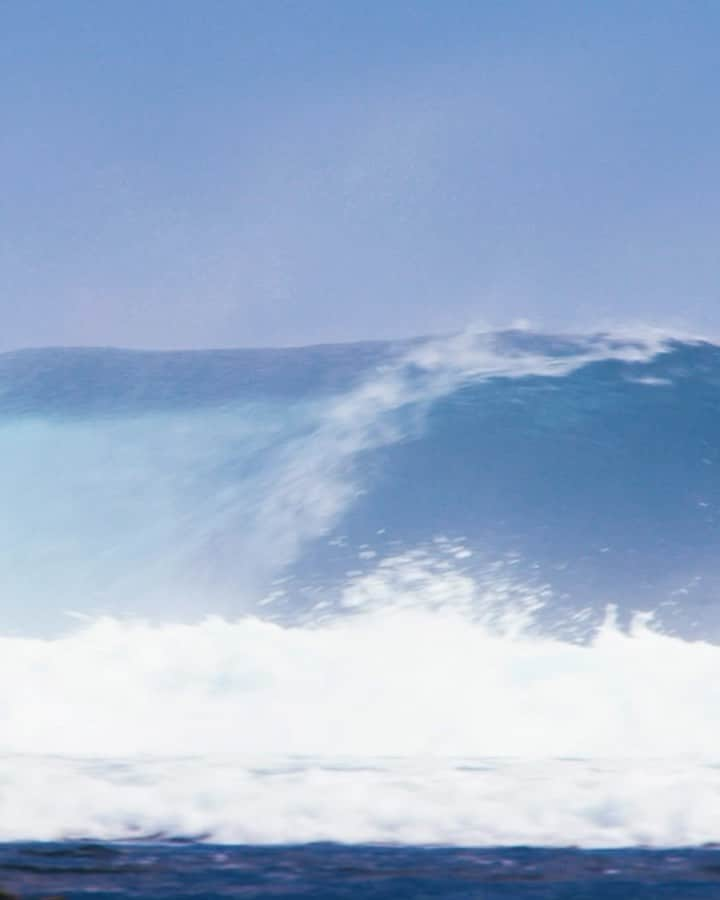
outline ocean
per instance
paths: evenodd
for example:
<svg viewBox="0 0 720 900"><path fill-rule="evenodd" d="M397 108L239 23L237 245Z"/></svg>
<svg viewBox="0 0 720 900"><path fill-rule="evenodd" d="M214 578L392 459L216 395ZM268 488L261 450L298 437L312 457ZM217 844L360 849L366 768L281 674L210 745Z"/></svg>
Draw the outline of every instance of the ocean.
<svg viewBox="0 0 720 900"><path fill-rule="evenodd" d="M476 333L410 341L271 350L138 352L109 349L39 349L0 354L0 897L206 897L681 898L720 897L720 539L720 346L708 340L637 329L614 333L546 335L523 331Z"/></svg>

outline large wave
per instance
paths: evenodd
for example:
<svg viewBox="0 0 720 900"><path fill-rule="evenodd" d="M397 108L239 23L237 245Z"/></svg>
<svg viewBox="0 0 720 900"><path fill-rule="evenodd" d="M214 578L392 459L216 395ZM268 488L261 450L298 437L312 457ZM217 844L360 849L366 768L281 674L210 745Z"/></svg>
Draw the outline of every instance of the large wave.
<svg viewBox="0 0 720 900"><path fill-rule="evenodd" d="M298 617L319 603L333 605L350 573L366 573L378 558L422 547L443 536L467 544L465 571L482 580L499 562L511 563L518 578L544 590L556 627L586 607L597 626L607 605L656 611L667 626L707 637L718 628L711 600L717 583L716 534L719 351L714 345L604 336L569 339L505 333L397 345L244 353L136 354L113 351L38 351L0 356L0 421L4 449L0 483L6 514L0 519L0 626L24 630L61 628L66 611L195 619L214 612L230 618L262 607L263 616Z"/></svg>
<svg viewBox="0 0 720 900"><path fill-rule="evenodd" d="M720 735L718 618L716 605L720 350L710 343L649 336L548 337L511 332L410 343L249 354L121 354L114 351L40 351L0 356L3 510L0 532L1 637L0 642L0 837L184 835L234 841L389 840L417 842L586 844L695 843L718 839L717 771L712 760Z"/></svg>

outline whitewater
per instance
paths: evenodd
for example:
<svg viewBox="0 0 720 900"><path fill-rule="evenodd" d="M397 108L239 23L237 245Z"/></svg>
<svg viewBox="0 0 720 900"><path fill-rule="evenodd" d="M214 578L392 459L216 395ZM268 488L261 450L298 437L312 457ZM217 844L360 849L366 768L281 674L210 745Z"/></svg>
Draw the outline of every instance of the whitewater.
<svg viewBox="0 0 720 900"><path fill-rule="evenodd" d="M720 443L720 349L712 343L648 331L559 337L512 331L408 342L294 350L159 354L103 350L39 350L0 355L0 494L0 840L179 838L233 844L280 844L322 841L480 846L681 847L717 841L720 835L720 622L716 603Z"/></svg>

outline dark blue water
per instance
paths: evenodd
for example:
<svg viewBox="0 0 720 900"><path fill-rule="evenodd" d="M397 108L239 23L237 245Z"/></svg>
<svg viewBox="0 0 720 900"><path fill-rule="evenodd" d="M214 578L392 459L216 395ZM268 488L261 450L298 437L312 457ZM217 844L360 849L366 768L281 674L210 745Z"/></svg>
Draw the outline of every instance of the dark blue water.
<svg viewBox="0 0 720 900"><path fill-rule="evenodd" d="M232 897L385 900L440 898L444 900L684 900L709 900L720 897L720 851L714 848L663 850L634 849L599 851L536 849L395 848L364 846L314 845L275 847L152 844L134 845L65 843L0 845L0 897L33 900L89 898L217 898Z"/></svg>

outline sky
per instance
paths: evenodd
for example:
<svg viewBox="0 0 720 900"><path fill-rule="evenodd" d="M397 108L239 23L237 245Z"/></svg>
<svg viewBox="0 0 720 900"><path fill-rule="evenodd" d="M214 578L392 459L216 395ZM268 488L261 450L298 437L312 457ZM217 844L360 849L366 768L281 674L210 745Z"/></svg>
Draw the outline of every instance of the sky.
<svg viewBox="0 0 720 900"><path fill-rule="evenodd" d="M412 0L0 0L0 350L47 345L107 345L144 348L273 346L400 337L527 322L540 329L569 330L637 324L715 332L720 296L720 8L717 2Z"/></svg>

